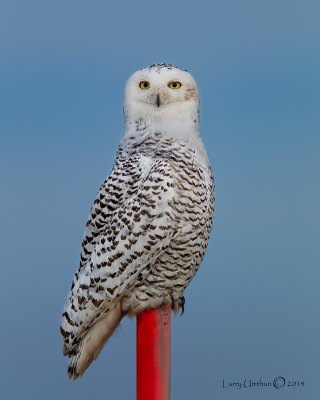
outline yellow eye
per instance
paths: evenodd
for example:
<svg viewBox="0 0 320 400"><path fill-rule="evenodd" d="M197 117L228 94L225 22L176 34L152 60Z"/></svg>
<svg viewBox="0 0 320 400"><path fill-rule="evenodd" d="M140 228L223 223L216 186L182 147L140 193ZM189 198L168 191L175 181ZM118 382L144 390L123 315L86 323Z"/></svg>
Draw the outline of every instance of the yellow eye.
<svg viewBox="0 0 320 400"><path fill-rule="evenodd" d="M177 81L173 81L169 83L168 86L172 89L179 89L181 87L181 83Z"/></svg>
<svg viewBox="0 0 320 400"><path fill-rule="evenodd" d="M141 83L140 81L139 87L144 90L147 89L151 88L150 87L150 83L147 81L142 81Z"/></svg>

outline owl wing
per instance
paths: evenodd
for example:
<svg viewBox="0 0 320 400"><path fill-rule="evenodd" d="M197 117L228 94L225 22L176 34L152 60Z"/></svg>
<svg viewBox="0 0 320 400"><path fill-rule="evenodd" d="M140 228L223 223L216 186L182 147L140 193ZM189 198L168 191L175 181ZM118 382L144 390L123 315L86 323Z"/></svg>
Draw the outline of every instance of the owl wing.
<svg viewBox="0 0 320 400"><path fill-rule="evenodd" d="M168 210L168 203L174 198L173 171L169 162L162 160L143 159L136 160L134 171L141 171L133 173L128 165L123 164L122 168L115 168L98 193L87 226L82 250L80 267L76 274L65 306L61 324L61 332L65 339L64 354L68 354L90 327L108 312L112 304L128 293L135 282L143 280L152 267L155 260L168 246L175 232ZM131 184L123 185L123 177ZM131 160L131 169L133 164Z"/></svg>
<svg viewBox="0 0 320 400"><path fill-rule="evenodd" d="M90 259L91 255L106 229L116 211L120 207L132 196L137 192L141 184L145 178L152 165L152 161L150 158L141 156L142 157L133 157L119 162L117 158L110 174L100 188L94 201L85 229L80 258L80 264L78 272L79 274ZM76 274L74 282L78 279Z"/></svg>

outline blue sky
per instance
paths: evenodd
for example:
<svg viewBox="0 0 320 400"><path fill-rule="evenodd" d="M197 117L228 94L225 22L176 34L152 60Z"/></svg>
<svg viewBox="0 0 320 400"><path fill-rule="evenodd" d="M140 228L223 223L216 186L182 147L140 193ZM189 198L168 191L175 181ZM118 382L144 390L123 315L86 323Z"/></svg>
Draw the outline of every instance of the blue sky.
<svg viewBox="0 0 320 400"><path fill-rule="evenodd" d="M198 82L201 99L201 133L214 169L216 188L216 209L213 232L207 254L198 274L186 292L186 311L182 318L174 318L172 332L172 400L291 399L318 399L320 394L318 383L320 351L319 294L319 247L320 51L319 2L308 0L232 1L118 2L96 1L31 1L2 0L0 4L0 172L2 188L0 195L2 229L0 233L2 288L0 382L3 399L85 399L90 398L135 399L135 321L126 320L81 381L69 382L66 375L67 360L62 357L59 323L64 302L77 266L84 226L96 192L110 170L123 129L122 112L123 91L126 80L137 69L155 62L168 62L187 68ZM270 381L279 376L306 384L300 387L235 389L223 387L222 383L242 381L246 379Z"/></svg>

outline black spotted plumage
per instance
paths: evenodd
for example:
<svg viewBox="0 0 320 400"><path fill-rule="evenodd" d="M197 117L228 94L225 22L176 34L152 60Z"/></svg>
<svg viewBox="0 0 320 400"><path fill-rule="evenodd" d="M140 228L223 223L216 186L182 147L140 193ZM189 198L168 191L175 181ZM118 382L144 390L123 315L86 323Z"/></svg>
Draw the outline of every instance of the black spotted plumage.
<svg viewBox="0 0 320 400"><path fill-rule="evenodd" d="M186 71L168 64L154 64L141 71L142 77L149 73L157 72L157 77L150 75L151 88L156 87L162 97L161 106L156 108L152 91L145 99L147 114L141 106L141 101L137 102L126 92L125 110L125 134L120 144L112 170L98 192L87 222L81 251L79 268L74 278L62 316L61 331L64 341L64 354L70 356L69 376L75 378L82 374L90 364L99 354L104 344L112 334L124 315L134 315L145 309L171 304L175 311L184 306L184 291L198 270L208 244L213 215L214 191L212 171L199 132L199 103L197 89L192 77ZM180 74L183 82L179 103L176 96L172 98L166 82ZM133 90L138 90L139 76L130 80L137 80ZM132 83L129 79L128 86L130 90ZM176 113L172 107L177 107Z"/></svg>

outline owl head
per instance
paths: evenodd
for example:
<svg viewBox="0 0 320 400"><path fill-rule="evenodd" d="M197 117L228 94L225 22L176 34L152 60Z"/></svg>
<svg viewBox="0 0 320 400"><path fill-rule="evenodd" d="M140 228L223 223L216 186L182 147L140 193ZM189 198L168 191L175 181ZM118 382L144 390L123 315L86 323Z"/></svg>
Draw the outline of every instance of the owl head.
<svg viewBox="0 0 320 400"><path fill-rule="evenodd" d="M196 83L193 77L185 70L170 64L158 63L160 64L153 64L134 73L129 79L126 86L125 93L124 109L125 119L131 121L141 118L147 121L193 121L198 120L199 106L199 97Z"/></svg>

